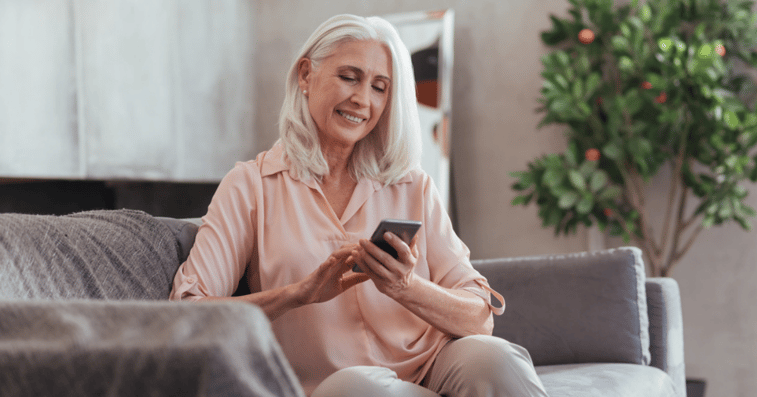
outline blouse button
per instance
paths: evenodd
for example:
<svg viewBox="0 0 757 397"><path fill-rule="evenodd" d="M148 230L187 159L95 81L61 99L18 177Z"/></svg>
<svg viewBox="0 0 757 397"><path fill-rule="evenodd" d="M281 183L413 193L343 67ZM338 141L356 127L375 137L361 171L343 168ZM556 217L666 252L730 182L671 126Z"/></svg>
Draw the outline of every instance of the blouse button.
<svg viewBox="0 0 757 397"><path fill-rule="evenodd" d="M196 281L196 280L194 276L191 276L187 277L186 281L189 283L195 283Z"/></svg>

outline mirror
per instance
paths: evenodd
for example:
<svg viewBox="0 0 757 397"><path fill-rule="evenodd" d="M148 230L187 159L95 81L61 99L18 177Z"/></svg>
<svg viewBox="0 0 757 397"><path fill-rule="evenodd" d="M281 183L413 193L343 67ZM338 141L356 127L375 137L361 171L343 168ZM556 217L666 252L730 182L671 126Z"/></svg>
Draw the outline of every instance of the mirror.
<svg viewBox="0 0 757 397"><path fill-rule="evenodd" d="M422 168L434 181L439 191L446 209L451 213L450 172L450 129L453 52L454 14L452 10L406 13L390 15L383 17L396 27L401 38L410 52L415 76L423 147Z"/></svg>

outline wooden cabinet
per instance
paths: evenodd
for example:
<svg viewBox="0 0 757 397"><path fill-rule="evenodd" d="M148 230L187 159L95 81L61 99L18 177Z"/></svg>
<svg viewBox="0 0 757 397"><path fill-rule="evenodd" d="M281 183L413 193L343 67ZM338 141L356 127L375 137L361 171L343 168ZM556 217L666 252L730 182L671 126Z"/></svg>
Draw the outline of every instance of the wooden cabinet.
<svg viewBox="0 0 757 397"><path fill-rule="evenodd" d="M54 0L40 1L10 0L0 2L0 177L32 178L166 180L177 181L218 181L237 161L251 159L258 151L254 143L255 97L255 73L254 6L251 0L138 1Z"/></svg>

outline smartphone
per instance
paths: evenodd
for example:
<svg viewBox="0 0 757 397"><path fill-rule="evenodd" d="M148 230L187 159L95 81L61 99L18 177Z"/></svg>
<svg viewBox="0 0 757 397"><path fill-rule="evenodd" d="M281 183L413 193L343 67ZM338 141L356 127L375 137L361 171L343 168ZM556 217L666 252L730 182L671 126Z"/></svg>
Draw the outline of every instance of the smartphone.
<svg viewBox="0 0 757 397"><path fill-rule="evenodd" d="M409 245L412 239L419 229L422 224L420 221L401 220L391 219L384 219L379 224L373 233L370 240L373 243L396 259L398 258L398 253L389 243L385 241L383 236L387 232L391 232L397 236ZM363 272L356 263L352 271L359 272Z"/></svg>

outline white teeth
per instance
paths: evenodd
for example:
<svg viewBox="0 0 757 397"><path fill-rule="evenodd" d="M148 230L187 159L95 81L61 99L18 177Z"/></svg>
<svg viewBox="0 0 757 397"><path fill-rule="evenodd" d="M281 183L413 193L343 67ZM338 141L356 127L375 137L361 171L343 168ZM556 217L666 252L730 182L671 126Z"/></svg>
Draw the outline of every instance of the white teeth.
<svg viewBox="0 0 757 397"><path fill-rule="evenodd" d="M340 115L353 122L358 123L362 122L364 120L361 118L355 117L347 114L341 111L337 110L337 111Z"/></svg>

